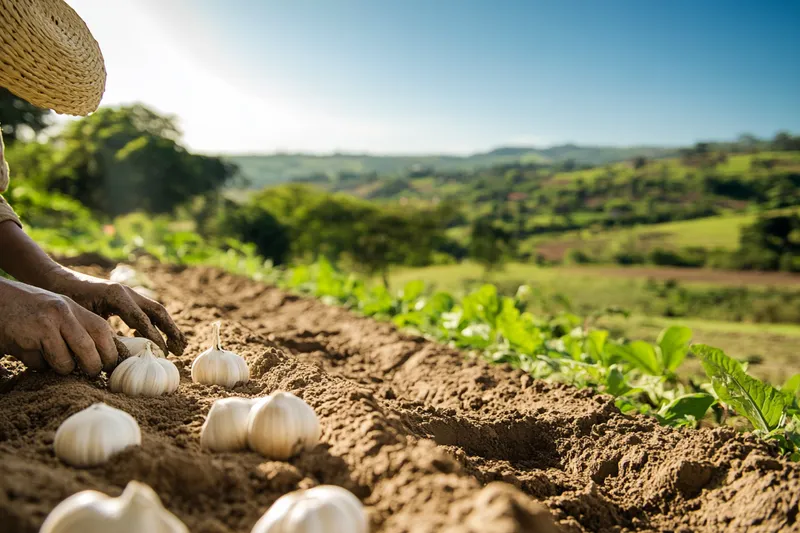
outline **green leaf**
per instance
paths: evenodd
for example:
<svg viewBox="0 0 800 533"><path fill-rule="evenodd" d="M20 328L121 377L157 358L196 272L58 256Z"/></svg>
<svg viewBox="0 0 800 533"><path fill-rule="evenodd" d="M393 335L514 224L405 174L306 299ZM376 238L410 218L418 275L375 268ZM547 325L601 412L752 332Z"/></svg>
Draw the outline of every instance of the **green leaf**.
<svg viewBox="0 0 800 533"><path fill-rule="evenodd" d="M541 331L532 324L526 321L515 306L511 299L504 299L503 304L503 308L496 321L498 331L509 343L514 348L525 354L534 355L542 345L544 341Z"/></svg>
<svg viewBox="0 0 800 533"><path fill-rule="evenodd" d="M427 320L426 316L422 313L414 311L414 312L403 313L395 316L392 320L398 327L415 326L421 326L426 324Z"/></svg>
<svg viewBox="0 0 800 533"><path fill-rule="evenodd" d="M455 301L453 297L449 293L443 292L437 292L428 299L424 307L424 312L436 316L449 311L453 308Z"/></svg>
<svg viewBox="0 0 800 533"><path fill-rule="evenodd" d="M424 293L425 289L425 285L424 281L420 280L414 280L406 283L402 290L402 300L405 302L413 302Z"/></svg>
<svg viewBox="0 0 800 533"><path fill-rule="evenodd" d="M672 326L662 331L658 337L657 341L661 354L661 364L664 369L673 372L678 368L688 353L689 343L692 337L692 331L688 328L680 326Z"/></svg>
<svg viewBox="0 0 800 533"><path fill-rule="evenodd" d="M694 393L684 395L674 399L663 407L659 413L664 419L666 423L671 423L680 419L684 419L690 416L697 420L702 419L715 400L712 395L705 393Z"/></svg>
<svg viewBox="0 0 800 533"><path fill-rule="evenodd" d="M698 344L692 346L692 351L700 357L705 371L711 380L714 390L722 401L733 407L739 413L746 417L756 429L767 432L780 426L784 418L787 399L785 395L770 385L746 374L739 363L726 355L720 350L706 345Z"/></svg>
<svg viewBox="0 0 800 533"><path fill-rule="evenodd" d="M797 394L798 389L800 389L800 372L790 377L784 384L781 388L781 392L787 393L793 396Z"/></svg>
<svg viewBox="0 0 800 533"><path fill-rule="evenodd" d="M501 303L497 293L497 288L492 285L486 284L463 298L461 304L464 315L464 319L470 322L481 321L488 323L491 327L495 327L495 320L501 309Z"/></svg>
<svg viewBox="0 0 800 533"><path fill-rule="evenodd" d="M594 330L588 333L585 343L585 352L595 361L607 364L604 355L605 344L609 334L609 332L604 330Z"/></svg>
<svg viewBox="0 0 800 533"><path fill-rule="evenodd" d="M605 388L606 392L615 396L620 396L630 391L631 387L625 382L625 376L620 368L616 365L612 365L606 375L606 379Z"/></svg>
<svg viewBox="0 0 800 533"><path fill-rule="evenodd" d="M615 346L615 352L623 359L635 367L648 374L658 376L662 374L662 370L657 357L654 347L650 344L644 341L635 341L629 344L620 346Z"/></svg>

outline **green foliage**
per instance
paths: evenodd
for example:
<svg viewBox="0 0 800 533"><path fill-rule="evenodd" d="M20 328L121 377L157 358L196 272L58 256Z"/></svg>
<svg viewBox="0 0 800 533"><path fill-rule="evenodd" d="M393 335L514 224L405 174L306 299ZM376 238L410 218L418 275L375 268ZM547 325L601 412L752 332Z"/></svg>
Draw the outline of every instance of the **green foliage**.
<svg viewBox="0 0 800 533"><path fill-rule="evenodd" d="M48 110L37 107L17 97L5 88L0 87L0 133L8 146L14 145L20 134L26 129L33 133L38 133L47 127L51 122L52 113Z"/></svg>
<svg viewBox="0 0 800 533"><path fill-rule="evenodd" d="M434 254L446 248L448 241L443 234L451 208L445 204L434 207L416 207L384 206L342 194L331 194L308 185L293 184L270 188L252 196L241 206L230 206L222 226L239 239L266 246L272 244L258 235L258 219L275 220L287 230L291 256L299 260L326 258L332 261L347 261L355 268L369 275L386 273L392 265L423 265L432 263Z"/></svg>
<svg viewBox="0 0 800 533"><path fill-rule="evenodd" d="M796 214L760 217L754 224L743 228L740 238L740 247L733 257L733 262L739 269L776 270L795 271L795 266L800 267L800 215Z"/></svg>
<svg viewBox="0 0 800 533"><path fill-rule="evenodd" d="M730 405L749 420L755 428L767 433L779 427L784 421L787 398L785 394L766 383L747 375L739 363L726 355L720 350L704 345L695 345L691 348L701 359L704 368L718 397L725 403Z"/></svg>
<svg viewBox="0 0 800 533"><path fill-rule="evenodd" d="M488 272L500 266L504 261L512 255L514 248L513 236L489 217L481 217L474 221L471 228L469 251L470 257L483 265Z"/></svg>
<svg viewBox="0 0 800 533"><path fill-rule="evenodd" d="M685 425L686 422L694 422L702 419L715 401L715 398L710 394L701 392L683 395L664 405L659 411L657 416L662 423L669 425Z"/></svg>
<svg viewBox="0 0 800 533"><path fill-rule="evenodd" d="M9 165L36 186L70 196L97 213L110 216L141 210L153 213L166 213L193 196L215 191L231 178L235 168L217 158L190 154L178 142L180 135L172 118L161 116L141 105L127 107L103 108L89 116L68 124L54 139L47 143L32 143L9 155Z"/></svg>
<svg viewBox="0 0 800 533"><path fill-rule="evenodd" d="M259 254L278 265L282 264L288 259L291 245L289 235L289 229L267 210L261 209L255 205L249 204L244 206L230 205L222 212L218 227L223 234L234 236L246 242L254 243Z"/></svg>

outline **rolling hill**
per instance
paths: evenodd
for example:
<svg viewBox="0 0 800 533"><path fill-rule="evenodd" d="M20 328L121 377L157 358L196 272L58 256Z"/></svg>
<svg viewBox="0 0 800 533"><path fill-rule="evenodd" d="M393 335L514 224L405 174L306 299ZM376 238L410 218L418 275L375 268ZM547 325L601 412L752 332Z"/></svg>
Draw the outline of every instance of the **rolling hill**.
<svg viewBox="0 0 800 533"><path fill-rule="evenodd" d="M418 171L468 171L500 165L520 162L529 163L555 163L572 160L578 165L599 165L628 159L639 156L658 158L675 155L678 149L670 148L641 146L637 147L581 146L567 144L545 148L521 147L502 147L486 152L467 156L441 155L379 155L338 153L325 155L280 153L263 155L258 154L226 156L225 158L239 167L239 177L247 180L252 189L294 180L320 180L334 176L353 175L401 176Z"/></svg>

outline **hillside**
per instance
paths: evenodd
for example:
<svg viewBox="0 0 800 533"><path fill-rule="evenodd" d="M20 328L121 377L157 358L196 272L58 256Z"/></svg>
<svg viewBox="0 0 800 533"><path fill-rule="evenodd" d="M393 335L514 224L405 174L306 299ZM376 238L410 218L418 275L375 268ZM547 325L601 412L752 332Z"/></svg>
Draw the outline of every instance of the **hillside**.
<svg viewBox="0 0 800 533"><path fill-rule="evenodd" d="M367 176L400 176L422 172L469 171L500 165L537 163L550 164L572 160L577 165L601 165L637 157L659 158L676 154L676 149L657 147L623 147L579 146L569 144L541 149L530 147L502 147L486 152L467 156L431 155L386 156L362 154L339 154L323 155L301 154L241 155L227 156L227 160L239 166L239 177L247 179L252 189L293 180L314 181L325 181L332 178L349 179Z"/></svg>

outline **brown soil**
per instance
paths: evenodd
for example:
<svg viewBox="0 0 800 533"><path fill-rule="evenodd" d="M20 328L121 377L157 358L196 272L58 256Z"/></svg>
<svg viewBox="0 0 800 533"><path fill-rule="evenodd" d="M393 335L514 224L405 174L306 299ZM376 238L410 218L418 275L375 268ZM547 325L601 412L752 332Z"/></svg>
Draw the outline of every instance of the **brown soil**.
<svg viewBox="0 0 800 533"><path fill-rule="evenodd" d="M174 359L182 372L181 388L175 395L153 399L133 398L108 393L105 381L24 372L6 357L0 379L0 532L34 533L55 504L78 490L93 488L116 496L131 478L147 482L194 533L247 532L274 500L288 491L324 483L345 486L365 501L375 532L470 533L673 531L796 531L800 496L800 466L778 459L775 448L729 429L677 430L658 426L651 418L622 416L608 396L535 380L519 371L483 364L453 349L396 331L391 325L352 315L346 311L213 270L153 268L147 271L191 343L186 355ZM289 462L267 461L254 453L212 454L199 449L199 429L213 400L230 395L259 396L280 389L294 392L315 407L323 427L323 444ZM55 428L68 416L98 400L132 413L143 429L143 447L124 452L103 466L80 470L63 465L52 453ZM191 383L187 373L192 357L204 349L211 335L209 323L223 319L223 343L247 358L254 379L232 392Z"/></svg>

